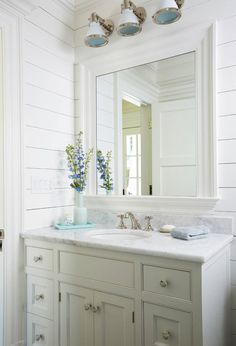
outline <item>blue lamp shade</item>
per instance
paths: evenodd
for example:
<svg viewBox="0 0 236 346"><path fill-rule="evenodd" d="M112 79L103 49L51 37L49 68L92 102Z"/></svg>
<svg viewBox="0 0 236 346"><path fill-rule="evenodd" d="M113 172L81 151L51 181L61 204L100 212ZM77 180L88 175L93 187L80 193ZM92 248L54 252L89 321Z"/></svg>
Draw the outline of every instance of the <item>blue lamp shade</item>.
<svg viewBox="0 0 236 346"><path fill-rule="evenodd" d="M95 48L102 47L108 44L108 38L100 24L98 22L92 21L89 25L89 29L86 36L85 41L85 43L87 46Z"/></svg>
<svg viewBox="0 0 236 346"><path fill-rule="evenodd" d="M137 17L134 13L132 9L127 8L123 9L121 14L117 29L117 33L121 36L127 36L125 37L133 36L141 32L142 28L142 27Z"/></svg>
<svg viewBox="0 0 236 346"><path fill-rule="evenodd" d="M181 18L181 13L175 0L161 0L159 4L158 8L156 12L153 16L153 20L156 24L165 25L173 23L177 21Z"/></svg>

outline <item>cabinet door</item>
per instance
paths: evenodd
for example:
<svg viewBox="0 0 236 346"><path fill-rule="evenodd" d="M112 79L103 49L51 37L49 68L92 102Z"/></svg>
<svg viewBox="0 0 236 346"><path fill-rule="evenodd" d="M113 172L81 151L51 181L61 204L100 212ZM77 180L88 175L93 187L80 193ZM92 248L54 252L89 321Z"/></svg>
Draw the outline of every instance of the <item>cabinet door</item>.
<svg viewBox="0 0 236 346"><path fill-rule="evenodd" d="M94 306L95 310L94 314L95 342L95 346L134 346L134 323L133 319L134 303L132 299L125 298L113 295L111 295L95 291L94 294Z"/></svg>
<svg viewBox="0 0 236 346"><path fill-rule="evenodd" d="M145 342L145 346L192 346L192 319L190 313L180 311L164 307L146 303L144 305L144 326Z"/></svg>
<svg viewBox="0 0 236 346"><path fill-rule="evenodd" d="M86 289L79 287L71 285L65 284L61 284L60 287L61 296L60 311L60 346L93 346L93 314L92 309L88 306L93 304L93 294L92 290Z"/></svg>

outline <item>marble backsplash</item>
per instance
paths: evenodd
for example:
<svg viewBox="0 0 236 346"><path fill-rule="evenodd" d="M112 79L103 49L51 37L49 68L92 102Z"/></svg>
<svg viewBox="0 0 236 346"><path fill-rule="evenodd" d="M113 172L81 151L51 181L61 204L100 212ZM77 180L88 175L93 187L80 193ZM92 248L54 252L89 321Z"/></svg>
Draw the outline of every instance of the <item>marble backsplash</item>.
<svg viewBox="0 0 236 346"><path fill-rule="evenodd" d="M220 217L212 215L200 216L190 215L159 213L151 213L147 216L153 216L152 225L154 229L158 230L162 225L169 224L177 226L197 226L204 225L208 227L212 233L232 234L233 230L233 222L232 218L228 217ZM117 219L118 212L106 211L98 210L92 209L94 210L88 210L88 215L89 221L94 223L100 228L115 228L119 222L118 217ZM137 212L135 215L138 219L142 226L144 226L144 219L147 213L143 213ZM130 220L126 219L125 222L128 229L130 225Z"/></svg>

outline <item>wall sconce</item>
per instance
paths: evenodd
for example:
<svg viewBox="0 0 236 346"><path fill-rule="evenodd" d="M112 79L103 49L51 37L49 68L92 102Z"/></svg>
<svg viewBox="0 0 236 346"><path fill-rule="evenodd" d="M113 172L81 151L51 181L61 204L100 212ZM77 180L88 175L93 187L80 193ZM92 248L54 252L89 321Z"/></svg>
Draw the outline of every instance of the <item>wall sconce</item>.
<svg viewBox="0 0 236 346"><path fill-rule="evenodd" d="M89 28L85 39L85 43L87 46L95 48L102 47L108 44L109 40L109 36L113 33L114 29L114 25L112 21L110 20L106 20L102 18L95 13L91 13L91 17L89 20Z"/></svg>
<svg viewBox="0 0 236 346"><path fill-rule="evenodd" d="M181 8L183 7L184 1L185 0L160 0L158 8L156 12L153 16L152 18L153 18L154 23L162 25L170 24L175 22L179 20L181 17Z"/></svg>
<svg viewBox="0 0 236 346"><path fill-rule="evenodd" d="M146 10L142 7L136 7L134 3L128 0L124 0L124 1L121 6L121 14L117 29L117 33L121 36L127 36L125 37L133 36L141 32L142 28L142 24L143 24L146 18Z"/></svg>

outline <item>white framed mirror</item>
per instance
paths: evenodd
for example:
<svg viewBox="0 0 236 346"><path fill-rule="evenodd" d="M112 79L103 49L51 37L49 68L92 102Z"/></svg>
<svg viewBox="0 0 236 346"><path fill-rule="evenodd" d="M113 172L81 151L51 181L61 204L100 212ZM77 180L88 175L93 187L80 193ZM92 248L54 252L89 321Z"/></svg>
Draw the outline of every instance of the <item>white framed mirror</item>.
<svg viewBox="0 0 236 346"><path fill-rule="evenodd" d="M104 186L104 174L97 172L97 193L101 195L105 193L130 196L148 196L197 197L199 184L198 177L198 147L197 142L198 132L202 129L198 128L196 51L115 72L97 77L97 151L105 157L110 152L110 171L112 186Z"/></svg>
<svg viewBox="0 0 236 346"><path fill-rule="evenodd" d="M87 197L88 205L95 206L98 198L101 206L118 207L122 203L129 205L130 199L136 208L145 202L146 208L155 207L167 210L171 207L180 210L199 207L202 211L212 209L217 200L216 145L215 94L215 24L200 33L195 33L192 42L178 41L162 50L149 52L148 57L143 54L136 54L132 57L119 54L120 60L101 54L84 64L80 64L80 76L83 87L80 96L80 126L86 135L86 145L102 150L105 155L111 149L113 158L112 171L114 182L114 189L112 195L106 196L97 177L96 161L91 167L90 173L91 177ZM144 87L146 80L139 76L139 82L142 81L142 88L131 86L127 81L132 73L137 78L138 72L145 74L145 67L157 69L164 80L170 78L172 67L179 63L188 66L182 73L187 73L188 69L192 71L187 77L189 84L184 91L184 82L181 87L185 97L173 96L176 91L172 88L172 99L167 102L168 91L162 93L162 99L158 99L156 89L151 91L151 87ZM146 115L145 127L155 127L155 136L146 133L145 137L152 137L148 148L144 149L144 156L151 153L151 158L138 162L138 155L142 156L142 150L136 152L135 175L127 164L128 159L127 142L135 142L138 149L139 133L131 133L125 126L124 114L134 106L140 108ZM104 93L99 89L111 75L116 81L116 85L113 85L112 92L116 97L115 110L112 102L113 119L107 114L107 121L108 135L113 136L114 146L110 149L101 144L105 136L102 132L99 112L104 104L104 99L99 100L98 94ZM110 123L114 121L114 129L109 130ZM145 90L141 96L138 89ZM178 133L183 139L178 141ZM135 183L129 184L132 177ZM156 80L160 78L153 72ZM156 116L151 115L154 108ZM168 141L169 137L173 138L172 142ZM185 125L187 131L182 131ZM141 167L150 167L146 170ZM120 79L117 85L117 78ZM121 90L122 83L124 88Z"/></svg>

